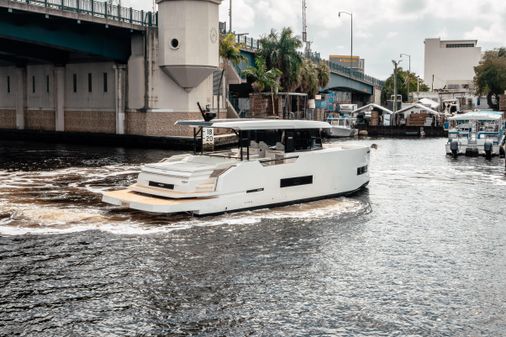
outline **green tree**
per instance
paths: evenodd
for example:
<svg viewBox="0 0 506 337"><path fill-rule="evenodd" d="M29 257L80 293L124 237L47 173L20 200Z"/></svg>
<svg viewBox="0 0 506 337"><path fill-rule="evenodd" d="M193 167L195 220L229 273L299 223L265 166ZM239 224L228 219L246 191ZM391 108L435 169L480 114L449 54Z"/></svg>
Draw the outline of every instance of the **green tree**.
<svg viewBox="0 0 506 337"><path fill-rule="evenodd" d="M292 91L299 86L300 69L302 64L302 57L297 50L302 47L302 42L298 37L294 36L291 28L286 27L282 29L280 34L273 30L271 30L270 34L260 39L261 47L257 54L265 60L268 69L277 68L282 72L280 83L283 88L288 91Z"/></svg>
<svg viewBox="0 0 506 337"><path fill-rule="evenodd" d="M317 68L316 67L318 74L318 81L320 88L322 88L326 87L330 80L330 70L328 64L323 61L321 61Z"/></svg>
<svg viewBox="0 0 506 337"><path fill-rule="evenodd" d="M223 60L223 67L220 78L218 92L218 99L217 103L219 112L220 107L220 103L221 91L224 74L225 74L226 64L230 61L234 66L245 60L245 57L241 53L241 44L237 43L236 40L235 35L229 32L228 34L220 36L219 51L219 55Z"/></svg>
<svg viewBox="0 0 506 337"><path fill-rule="evenodd" d="M491 51L487 51L484 56L479 65L475 67L475 74L474 81L477 94L481 95L486 94L488 105L497 111L499 107L498 101L499 103L498 95L502 94L506 89L506 48L501 48Z"/></svg>
<svg viewBox="0 0 506 337"><path fill-rule="evenodd" d="M318 92L320 87L319 82L319 72L317 67L312 61L308 59L304 59L301 67L299 81L300 85L299 86L298 91L308 94L309 98L313 98Z"/></svg>
<svg viewBox="0 0 506 337"><path fill-rule="evenodd" d="M252 86L254 91L259 93L265 91L263 90L269 89L270 91L272 103L272 114L275 115L276 114L275 105L275 100L274 98L277 94L280 88L280 78L282 73L279 69L275 68L267 70L266 62L261 56L257 56L255 60L255 67L249 67L242 71L242 74L252 81Z"/></svg>
<svg viewBox="0 0 506 337"><path fill-rule="evenodd" d="M425 85L419 76L412 72L411 73L405 70L401 66L397 70L397 94L402 96L403 101L408 101L408 86L410 94L418 90L418 83L420 83L419 91L428 91L429 87ZM394 94L394 74L392 74L385 82L381 95L381 99L383 103L390 99Z"/></svg>

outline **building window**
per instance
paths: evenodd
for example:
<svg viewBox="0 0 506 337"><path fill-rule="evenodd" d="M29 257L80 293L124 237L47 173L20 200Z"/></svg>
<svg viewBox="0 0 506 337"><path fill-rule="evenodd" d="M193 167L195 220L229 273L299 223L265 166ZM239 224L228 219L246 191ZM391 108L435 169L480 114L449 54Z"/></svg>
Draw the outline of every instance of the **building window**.
<svg viewBox="0 0 506 337"><path fill-rule="evenodd" d="M50 91L50 80L49 75L46 75L46 90L48 94Z"/></svg>
<svg viewBox="0 0 506 337"><path fill-rule="evenodd" d="M92 91L92 74L90 73L88 73L88 92L91 93Z"/></svg>
<svg viewBox="0 0 506 337"><path fill-rule="evenodd" d="M77 91L77 74L73 74L73 92L76 93Z"/></svg>
<svg viewBox="0 0 506 337"><path fill-rule="evenodd" d="M104 93L107 93L108 91L108 75L105 71L103 74L103 89Z"/></svg>
<svg viewBox="0 0 506 337"><path fill-rule="evenodd" d="M35 76L32 76L32 93L35 93Z"/></svg>
<svg viewBox="0 0 506 337"><path fill-rule="evenodd" d="M446 48L473 48L474 46L474 44L470 43L456 43L454 44L446 44Z"/></svg>
<svg viewBox="0 0 506 337"><path fill-rule="evenodd" d="M11 92L10 83L10 76L7 76L7 93L10 93Z"/></svg>

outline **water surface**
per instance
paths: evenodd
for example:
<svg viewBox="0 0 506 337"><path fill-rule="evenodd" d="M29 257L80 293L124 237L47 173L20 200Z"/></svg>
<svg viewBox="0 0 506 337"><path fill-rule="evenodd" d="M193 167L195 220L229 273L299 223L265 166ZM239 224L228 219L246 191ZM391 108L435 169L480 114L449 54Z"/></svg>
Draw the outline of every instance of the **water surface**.
<svg viewBox="0 0 506 337"><path fill-rule="evenodd" d="M390 140L354 140L365 145L378 144L378 149L371 152L371 182L368 189L354 196L285 207L203 218L152 215L116 209L100 202L99 192L111 186L125 186L133 182L142 163L157 161L174 153L169 151L87 147L11 142L0 142L0 335L61 336L167 336L189 335L210 336L501 336L506 335L506 223L504 162L498 159L468 158L451 159L444 155L444 139Z"/></svg>

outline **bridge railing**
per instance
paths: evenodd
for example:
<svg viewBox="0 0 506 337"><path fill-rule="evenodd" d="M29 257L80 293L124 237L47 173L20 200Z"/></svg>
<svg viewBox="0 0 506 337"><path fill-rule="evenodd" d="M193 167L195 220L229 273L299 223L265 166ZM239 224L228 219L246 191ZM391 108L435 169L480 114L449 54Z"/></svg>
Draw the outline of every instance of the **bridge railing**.
<svg viewBox="0 0 506 337"><path fill-rule="evenodd" d="M384 86L384 81L379 80L373 77L367 75L362 72L341 65L335 62L329 61L321 58L319 53L313 51L310 55L302 54L301 55L310 59L314 62L318 63L322 61L326 63L331 71L336 73L380 87ZM246 49L254 52L261 48L261 43L259 39L250 38L244 35L236 35L236 41L242 45Z"/></svg>
<svg viewBox="0 0 506 337"><path fill-rule="evenodd" d="M23 3L31 5L55 9L65 12L70 12L88 15L95 17L107 19L119 22L145 26L157 26L158 22L158 13L153 13L148 11L138 10L131 8L124 7L101 1L89 0L9 0L12 2Z"/></svg>

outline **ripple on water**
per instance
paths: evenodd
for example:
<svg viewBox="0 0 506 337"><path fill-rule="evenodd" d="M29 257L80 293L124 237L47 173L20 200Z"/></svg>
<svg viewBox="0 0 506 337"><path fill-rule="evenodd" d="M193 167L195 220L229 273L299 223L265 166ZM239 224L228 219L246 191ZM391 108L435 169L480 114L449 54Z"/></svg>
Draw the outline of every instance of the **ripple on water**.
<svg viewBox="0 0 506 337"><path fill-rule="evenodd" d="M40 152L41 145L24 146L0 145L0 171L0 335L70 336L182 335L217 336L270 335L387 336L503 336L506 329L506 235L504 199L504 163L497 158L487 162L480 158L448 158L442 154L445 139L403 140L357 140L361 144L378 143L377 150L371 150L371 183L368 190L359 195L291 206L200 218L178 215L169 217L113 208L101 203L97 193L111 186L125 186L134 180L140 163L156 161L166 156L167 152L84 148L52 145Z"/></svg>
<svg viewBox="0 0 506 337"><path fill-rule="evenodd" d="M259 223L263 220L287 220L310 221L329 218L344 218L364 214L370 210L369 205L361 201L345 198L338 198L293 205L272 209L264 209L198 218L183 214L177 215L155 215L123 209L111 209L105 206L94 208L80 208L56 206L50 206L18 205L15 211L7 211L0 215L0 234L9 235L38 234L60 234L93 230L98 230L116 234L133 235L164 233L196 227L227 226L245 225Z"/></svg>

